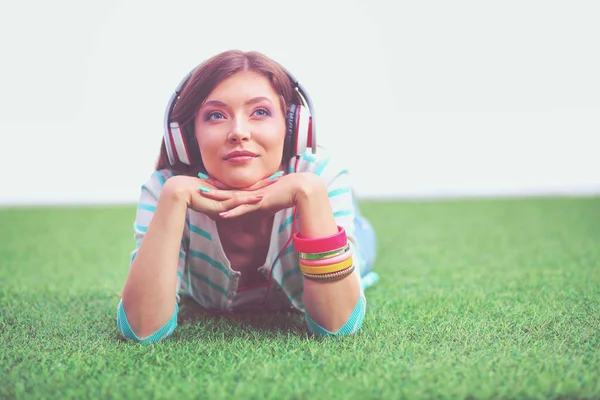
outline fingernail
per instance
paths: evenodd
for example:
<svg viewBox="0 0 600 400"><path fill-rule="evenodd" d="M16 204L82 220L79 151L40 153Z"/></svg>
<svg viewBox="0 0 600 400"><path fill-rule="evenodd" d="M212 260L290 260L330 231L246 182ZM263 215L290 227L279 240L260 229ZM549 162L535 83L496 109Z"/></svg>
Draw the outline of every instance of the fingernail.
<svg viewBox="0 0 600 400"><path fill-rule="evenodd" d="M204 179L209 179L209 176L201 172L199 172L198 175L199 178Z"/></svg>
<svg viewBox="0 0 600 400"><path fill-rule="evenodd" d="M210 190L207 188L202 186L198 189L201 191L205 193L208 193Z"/></svg>
<svg viewBox="0 0 600 400"><path fill-rule="evenodd" d="M282 175L283 175L283 171L279 171L275 173L268 178L270 180L274 179Z"/></svg>
<svg viewBox="0 0 600 400"><path fill-rule="evenodd" d="M220 216L223 217L227 216L228 212L223 212L219 213Z"/></svg>

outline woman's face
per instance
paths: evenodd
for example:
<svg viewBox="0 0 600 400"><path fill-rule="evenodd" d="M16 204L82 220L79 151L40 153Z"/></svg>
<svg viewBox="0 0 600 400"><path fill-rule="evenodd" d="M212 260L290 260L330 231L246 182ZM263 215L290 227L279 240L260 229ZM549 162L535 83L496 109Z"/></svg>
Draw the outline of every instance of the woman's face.
<svg viewBox="0 0 600 400"><path fill-rule="evenodd" d="M278 171L281 165L286 126L285 117L282 111L279 95L275 92L267 78L260 74L252 71L238 73L220 82L210 94L196 114L195 123L195 133L204 165L210 176L233 188L246 188Z"/></svg>

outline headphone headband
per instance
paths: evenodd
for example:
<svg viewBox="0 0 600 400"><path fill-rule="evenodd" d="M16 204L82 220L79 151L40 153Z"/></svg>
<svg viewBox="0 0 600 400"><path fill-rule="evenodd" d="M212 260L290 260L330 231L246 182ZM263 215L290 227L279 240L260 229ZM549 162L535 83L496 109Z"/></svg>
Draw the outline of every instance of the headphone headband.
<svg viewBox="0 0 600 400"><path fill-rule="evenodd" d="M175 140L168 134L173 130L181 131L178 122L170 122L171 113L181 93L182 89L200 65L193 69L182 79L169 99L164 116L164 133L165 147L167 151L168 157L173 166L176 158L174 154L174 147L178 144L169 142ZM307 91L294 75L284 67L280 66L291 81L293 89L299 93L301 100L308 108L311 118L310 125L312 140L311 139L312 152L316 153L316 123L314 107L309 95ZM189 159L183 161L189 164ZM181 133L175 136L180 137Z"/></svg>

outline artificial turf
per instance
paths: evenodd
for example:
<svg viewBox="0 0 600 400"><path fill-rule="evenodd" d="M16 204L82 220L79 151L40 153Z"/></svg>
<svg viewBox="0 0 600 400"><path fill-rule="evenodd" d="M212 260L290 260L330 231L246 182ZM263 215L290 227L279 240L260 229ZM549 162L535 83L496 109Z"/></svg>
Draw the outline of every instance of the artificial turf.
<svg viewBox="0 0 600 400"><path fill-rule="evenodd" d="M366 291L369 312L357 336L318 340L307 335L302 315L207 316L190 302L183 302L175 335L157 345L140 345L119 339L116 326L116 308L134 244L132 226L136 206L59 208L0 208L0 398L120 398L359 399L438 398L463 399L600 398L600 198L544 198L426 201L362 202L362 213L372 222L378 235L378 257L375 267L381 280Z"/></svg>

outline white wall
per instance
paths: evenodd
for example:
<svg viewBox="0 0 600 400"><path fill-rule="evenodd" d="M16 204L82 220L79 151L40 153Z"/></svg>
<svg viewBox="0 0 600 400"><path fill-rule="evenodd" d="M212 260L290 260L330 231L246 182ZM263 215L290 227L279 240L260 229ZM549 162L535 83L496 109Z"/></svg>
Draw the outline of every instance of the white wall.
<svg viewBox="0 0 600 400"><path fill-rule="evenodd" d="M160 145L164 107L177 82L193 67L207 57L227 49L258 50L281 62L305 84L315 102L320 143L334 149L349 164L358 192L365 197L458 195L463 196L532 193L600 193L600 23L600 3L593 1L485 1L389 2L385 0L336 1L310 0L299 2L268 0L169 1L113 0L92 3L72 0L39 1L6 3L0 10L0 136L0 165L3 179L0 188L0 204L135 202L140 184L149 176Z"/></svg>

